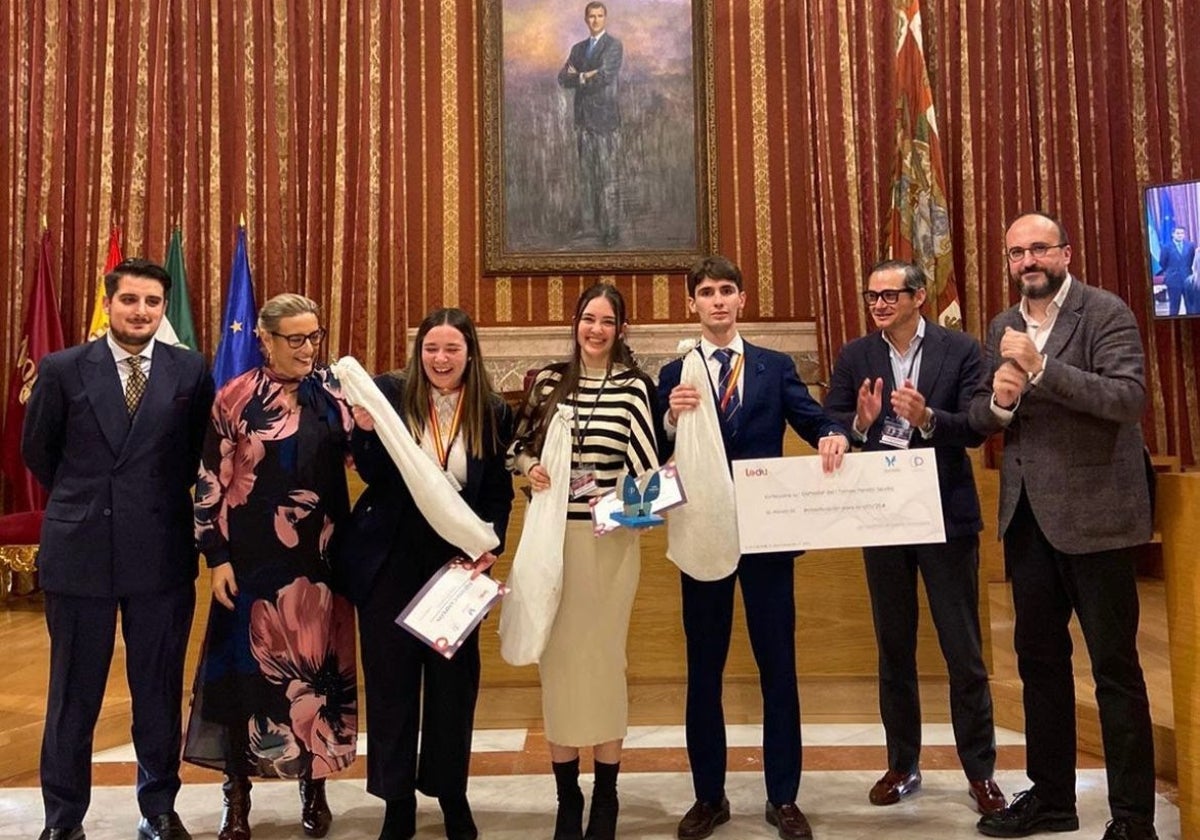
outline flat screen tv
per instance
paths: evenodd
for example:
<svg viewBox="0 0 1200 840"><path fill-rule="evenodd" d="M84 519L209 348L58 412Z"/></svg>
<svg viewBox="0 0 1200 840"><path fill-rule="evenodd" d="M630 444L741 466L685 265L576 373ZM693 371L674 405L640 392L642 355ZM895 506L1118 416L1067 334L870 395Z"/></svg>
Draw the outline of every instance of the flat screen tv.
<svg viewBox="0 0 1200 840"><path fill-rule="evenodd" d="M1156 318L1200 317L1200 216L1200 179L1147 186L1144 191L1145 230L1149 260L1151 311Z"/></svg>

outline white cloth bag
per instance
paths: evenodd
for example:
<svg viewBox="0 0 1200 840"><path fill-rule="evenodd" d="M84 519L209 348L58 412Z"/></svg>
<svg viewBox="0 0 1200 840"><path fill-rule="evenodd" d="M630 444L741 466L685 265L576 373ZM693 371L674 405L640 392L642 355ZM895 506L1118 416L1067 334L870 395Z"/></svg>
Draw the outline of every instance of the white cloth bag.
<svg viewBox="0 0 1200 840"><path fill-rule="evenodd" d="M461 497L415 440L389 401L357 360L347 355L330 365L348 402L366 409L374 419L376 433L396 465L418 508L430 525L441 538L460 549L469 559L475 560L501 543L490 524L482 521Z"/></svg>
<svg viewBox="0 0 1200 840"><path fill-rule="evenodd" d="M681 479L689 489L687 504L667 513L668 542L667 555L684 573L699 581L712 581L727 577L736 569L740 555L733 481L726 457L709 374L702 353L695 351L687 354L683 361L680 383L692 386L700 395L700 404L696 409L680 413L676 429L675 462Z"/></svg>
<svg viewBox="0 0 1200 840"><path fill-rule="evenodd" d="M563 572L563 557L570 478L572 408L560 404L550 421L539 462L550 476L550 488L533 495L526 512L522 532L507 582L510 590L503 602L499 624L501 658L515 666L537 664L544 650L555 619L561 595Z"/></svg>

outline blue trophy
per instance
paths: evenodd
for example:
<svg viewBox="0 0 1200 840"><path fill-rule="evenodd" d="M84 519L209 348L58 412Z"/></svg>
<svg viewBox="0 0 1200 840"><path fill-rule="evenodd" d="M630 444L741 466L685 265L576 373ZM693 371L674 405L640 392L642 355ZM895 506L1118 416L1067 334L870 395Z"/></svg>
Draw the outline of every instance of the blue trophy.
<svg viewBox="0 0 1200 840"><path fill-rule="evenodd" d="M665 520L661 517L651 512L652 504L660 496L661 478L658 471L653 471L643 490L639 488L637 479L631 474L627 474L623 480L621 497L623 502L622 512L612 514L612 519L628 528L646 528L661 524Z"/></svg>

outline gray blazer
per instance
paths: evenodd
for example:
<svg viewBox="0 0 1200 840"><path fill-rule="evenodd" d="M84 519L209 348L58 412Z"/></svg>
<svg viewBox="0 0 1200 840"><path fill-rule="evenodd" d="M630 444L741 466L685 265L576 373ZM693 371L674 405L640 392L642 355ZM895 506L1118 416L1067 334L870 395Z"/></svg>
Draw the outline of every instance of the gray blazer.
<svg viewBox="0 0 1200 840"><path fill-rule="evenodd" d="M1005 432L999 507L999 533L1003 537L1024 488L1042 532L1057 551L1070 554L1092 553L1144 544L1151 538L1152 524L1140 421L1146 396L1142 342L1133 313L1119 297L1074 278L1045 347L1046 366L1038 385L1027 389L1007 428L991 409L992 374L999 365L998 346L1006 326L1023 331L1026 325L1017 305L1001 313L991 323L985 350L985 376L972 400L968 416L972 427L982 433Z"/></svg>

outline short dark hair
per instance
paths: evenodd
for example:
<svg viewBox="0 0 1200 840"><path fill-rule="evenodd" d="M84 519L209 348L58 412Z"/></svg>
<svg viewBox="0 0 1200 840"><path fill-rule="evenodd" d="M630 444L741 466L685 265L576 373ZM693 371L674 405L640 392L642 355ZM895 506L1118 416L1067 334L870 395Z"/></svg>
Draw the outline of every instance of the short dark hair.
<svg viewBox="0 0 1200 840"><path fill-rule="evenodd" d="M168 272L160 265L151 261L139 258L126 258L105 275L104 280L105 293L106 297L111 298L115 295L121 277L128 276L141 277L157 281L162 285L164 297L171 289L171 278Z"/></svg>
<svg viewBox="0 0 1200 840"><path fill-rule="evenodd" d="M898 259L891 258L880 261L871 266L866 275L867 281L878 272L898 270L903 273L904 288L914 292L927 287L927 275L921 267L913 263Z"/></svg>
<svg viewBox="0 0 1200 840"><path fill-rule="evenodd" d="M744 289L742 274L737 265L723 255L715 254L703 258L693 264L687 275L687 291L688 297L694 297L696 287L705 279L720 280L728 280L733 281L740 292Z"/></svg>
<svg viewBox="0 0 1200 840"><path fill-rule="evenodd" d="M1054 224L1057 229L1059 244L1065 245L1069 244L1069 237L1066 229L1062 222L1052 214L1038 210L1033 210L1021 213L1009 221L1005 228L1006 232L1019 219L1028 216L1038 216Z"/></svg>
<svg viewBox="0 0 1200 840"><path fill-rule="evenodd" d="M585 18L593 8L601 8L607 17L607 8L605 4L606 3L593 1L594 2L588 2L585 6L584 12Z"/></svg>
<svg viewBox="0 0 1200 840"><path fill-rule="evenodd" d="M1179 224L1175 224L1172 229L1172 233L1179 231L1183 231L1186 235L1187 229L1185 225Z"/></svg>

